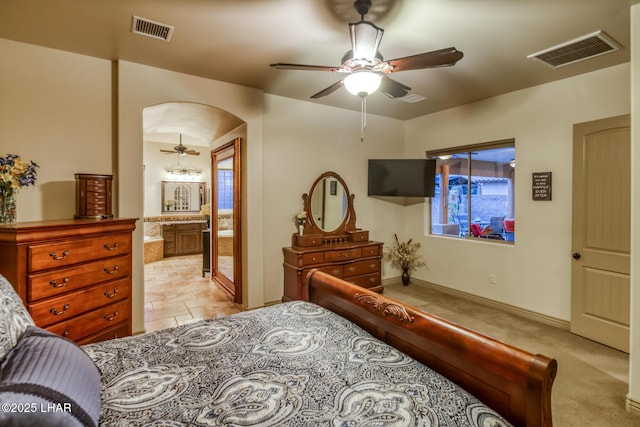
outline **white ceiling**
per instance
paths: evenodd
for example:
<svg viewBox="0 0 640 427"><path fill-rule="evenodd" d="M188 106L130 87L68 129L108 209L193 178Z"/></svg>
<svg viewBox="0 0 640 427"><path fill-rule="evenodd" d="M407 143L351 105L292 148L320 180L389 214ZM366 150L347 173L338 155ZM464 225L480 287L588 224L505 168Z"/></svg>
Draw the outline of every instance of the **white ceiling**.
<svg viewBox="0 0 640 427"><path fill-rule="evenodd" d="M0 37L112 60L120 59L260 89L267 93L360 111L360 99L341 90L318 100L309 100L311 95L341 79L343 75L327 72L272 69L269 65L277 62L337 66L350 45L347 23L359 20L350 0L0 0ZM404 120L504 93L630 61L629 7L640 0L373 0L373 9L367 18L385 30L380 49L386 60L454 46L465 55L454 67L397 72L392 78L413 88L411 93L426 96L425 100L412 104L387 98L382 92L368 97L367 112ZM527 55L593 32L601 29L623 47L620 51L554 70L539 62L527 59ZM174 26L173 38L168 42L133 34L130 30L133 15Z"/></svg>

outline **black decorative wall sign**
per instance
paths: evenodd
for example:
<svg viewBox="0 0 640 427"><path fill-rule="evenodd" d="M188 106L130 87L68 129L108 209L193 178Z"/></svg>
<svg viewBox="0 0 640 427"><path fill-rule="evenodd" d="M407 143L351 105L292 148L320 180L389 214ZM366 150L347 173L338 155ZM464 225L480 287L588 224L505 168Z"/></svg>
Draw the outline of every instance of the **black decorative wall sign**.
<svg viewBox="0 0 640 427"><path fill-rule="evenodd" d="M533 172L532 175L532 199L535 201L548 201L552 200L552 172Z"/></svg>

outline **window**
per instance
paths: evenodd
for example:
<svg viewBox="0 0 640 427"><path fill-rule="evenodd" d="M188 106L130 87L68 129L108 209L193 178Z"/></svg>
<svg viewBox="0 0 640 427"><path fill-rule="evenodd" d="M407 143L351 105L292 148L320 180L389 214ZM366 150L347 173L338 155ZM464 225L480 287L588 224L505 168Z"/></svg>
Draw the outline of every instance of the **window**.
<svg viewBox="0 0 640 427"><path fill-rule="evenodd" d="M217 174L218 184L218 209L233 209L233 186L234 182L233 177L233 170L225 170L219 169Z"/></svg>
<svg viewBox="0 0 640 427"><path fill-rule="evenodd" d="M436 182L435 195L431 200L431 233L461 238L471 238L500 240L510 242L515 242L514 182L515 178L515 145L513 139L509 140L427 152L427 158L436 158Z"/></svg>

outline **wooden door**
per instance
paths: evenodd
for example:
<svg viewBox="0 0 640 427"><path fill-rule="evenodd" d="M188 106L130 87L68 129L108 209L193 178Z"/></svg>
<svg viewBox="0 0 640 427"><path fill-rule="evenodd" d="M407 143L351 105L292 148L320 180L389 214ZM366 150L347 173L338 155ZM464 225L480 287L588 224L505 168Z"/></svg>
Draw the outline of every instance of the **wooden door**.
<svg viewBox="0 0 640 427"><path fill-rule="evenodd" d="M573 168L573 188L572 241L573 245L571 331L577 334L625 352L629 351L630 293L630 117L627 115L574 125Z"/></svg>

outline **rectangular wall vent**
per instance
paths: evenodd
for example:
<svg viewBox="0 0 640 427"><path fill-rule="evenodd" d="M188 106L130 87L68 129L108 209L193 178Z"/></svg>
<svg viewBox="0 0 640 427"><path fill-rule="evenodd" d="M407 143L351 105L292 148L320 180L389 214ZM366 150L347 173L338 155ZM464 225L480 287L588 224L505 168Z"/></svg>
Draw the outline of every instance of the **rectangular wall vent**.
<svg viewBox="0 0 640 427"><path fill-rule="evenodd" d="M131 32L142 35L166 41L169 41L173 33L174 27L147 19L136 16L132 16L132 23Z"/></svg>
<svg viewBox="0 0 640 427"><path fill-rule="evenodd" d="M560 67L616 51L620 49L619 45L601 31L598 31L561 44L527 56L527 58L541 61L555 69Z"/></svg>

